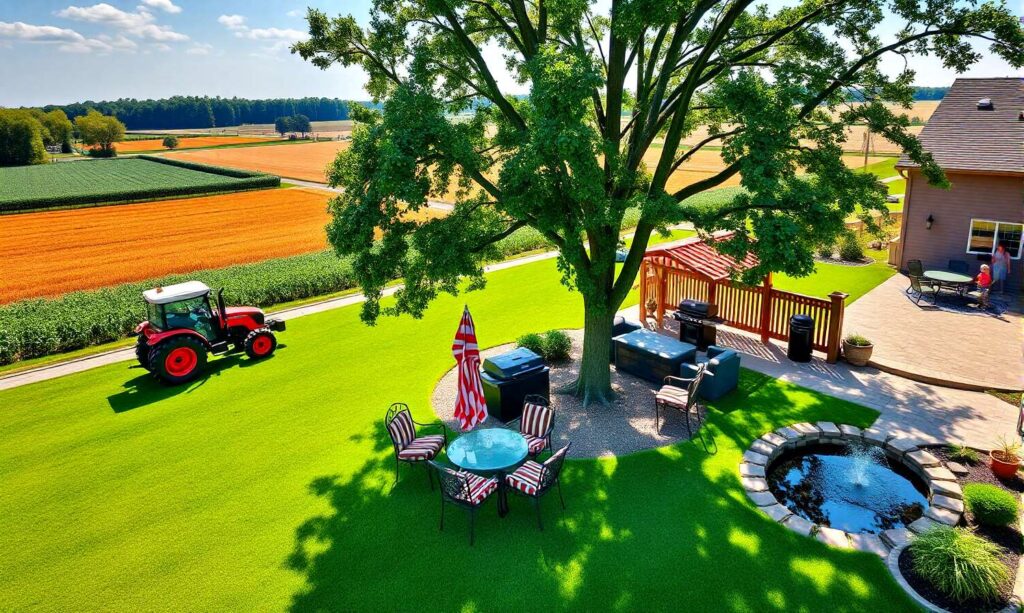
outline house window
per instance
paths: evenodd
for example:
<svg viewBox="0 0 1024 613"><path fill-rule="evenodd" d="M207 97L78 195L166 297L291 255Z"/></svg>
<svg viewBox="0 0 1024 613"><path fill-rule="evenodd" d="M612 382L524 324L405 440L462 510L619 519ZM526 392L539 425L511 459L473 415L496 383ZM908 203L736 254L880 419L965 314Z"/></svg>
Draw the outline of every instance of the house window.
<svg viewBox="0 0 1024 613"><path fill-rule="evenodd" d="M1013 259L1021 258L1022 238L1024 231L1024 224L975 219L972 220L967 252L972 254L989 255L994 253L997 246L1002 243Z"/></svg>

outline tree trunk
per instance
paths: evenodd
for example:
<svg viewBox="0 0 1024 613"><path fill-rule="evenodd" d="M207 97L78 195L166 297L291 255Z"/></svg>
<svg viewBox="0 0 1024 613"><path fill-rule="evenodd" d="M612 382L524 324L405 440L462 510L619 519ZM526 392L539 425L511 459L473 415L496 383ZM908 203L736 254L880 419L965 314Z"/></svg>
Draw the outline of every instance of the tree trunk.
<svg viewBox="0 0 1024 613"><path fill-rule="evenodd" d="M575 391L586 406L594 402L605 404L611 401L613 397L610 379L610 355L611 333L614 311L602 305L595 307L587 304L585 311L584 344L580 369Z"/></svg>

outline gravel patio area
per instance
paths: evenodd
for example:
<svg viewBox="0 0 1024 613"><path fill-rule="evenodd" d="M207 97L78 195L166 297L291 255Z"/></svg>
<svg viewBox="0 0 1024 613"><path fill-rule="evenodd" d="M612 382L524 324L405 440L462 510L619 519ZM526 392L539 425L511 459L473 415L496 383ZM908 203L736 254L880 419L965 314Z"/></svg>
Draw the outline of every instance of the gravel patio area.
<svg viewBox="0 0 1024 613"><path fill-rule="evenodd" d="M654 398L655 384L624 373L618 373L612 366L612 384L617 393L614 404L607 406L596 405L584 409L580 400L572 395L557 393L558 389L576 379L582 348L583 330L567 331L573 343L571 358L567 363L551 366L551 401L555 411L555 420L553 445L556 449L571 442L570 456L577 457L619 456L642 450L669 445L688 438L683 414L663 414L661 434L656 434ZM432 395L431 402L436 414L450 427L459 432L458 426L453 414L456 394L457 374L454 368L441 378ZM515 348L512 343L481 351L483 359ZM504 427L499 420L489 417L482 427Z"/></svg>

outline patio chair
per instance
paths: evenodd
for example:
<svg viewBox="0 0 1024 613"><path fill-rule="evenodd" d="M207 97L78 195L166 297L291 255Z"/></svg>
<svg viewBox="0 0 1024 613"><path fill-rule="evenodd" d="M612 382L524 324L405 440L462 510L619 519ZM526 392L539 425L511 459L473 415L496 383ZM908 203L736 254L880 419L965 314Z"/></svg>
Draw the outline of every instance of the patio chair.
<svg viewBox="0 0 1024 613"><path fill-rule="evenodd" d="M531 457L536 457L545 449L551 450L551 434L553 430L554 412L547 398L534 394L524 396L524 405L522 415L518 418L509 422L510 426L517 428L526 440L528 445L528 452Z"/></svg>
<svg viewBox="0 0 1024 613"><path fill-rule="evenodd" d="M696 414L699 428L701 418L698 398L701 382L705 374L706 364L698 364L695 369L695 375L691 378L669 376L664 378L664 384L658 391L655 398L656 412L656 429L659 435L661 422L660 415L661 411L671 409L683 413L686 418L686 422L688 434L692 437L693 431L689 421L691 413Z"/></svg>
<svg viewBox="0 0 1024 613"><path fill-rule="evenodd" d="M450 504L468 510L470 518L469 529L470 546L474 545L475 537L475 513L491 494L498 490L500 484L497 477L484 477L463 471L458 471L440 464L430 459L428 464L435 469L438 475L441 502L440 531L444 530L445 505Z"/></svg>
<svg viewBox="0 0 1024 613"><path fill-rule="evenodd" d="M415 464L430 461L447 445L447 428L442 424L422 424L413 420L408 406L404 403L393 403L386 413L384 423L393 444L396 463L396 478L393 487L397 485L399 478L399 471L401 463ZM423 436L417 436L416 426L426 429L431 428L440 428L442 434L430 434ZM427 467L427 474L431 489L433 491L433 480L429 467Z"/></svg>
<svg viewBox="0 0 1024 613"><path fill-rule="evenodd" d="M934 305L939 292L939 286L927 281L922 282L922 278L914 275L909 275L910 285L907 291L915 301L915 305L919 305L921 299L926 296L930 296ZM916 292L916 298L912 297Z"/></svg>
<svg viewBox="0 0 1024 613"><path fill-rule="evenodd" d="M907 265L909 275L920 277L924 277L924 270L923 265L921 260L914 259L916 260L908 260ZM908 294L911 292L911 288L909 286L906 291Z"/></svg>
<svg viewBox="0 0 1024 613"><path fill-rule="evenodd" d="M506 483L510 490L516 493L532 499L536 511L539 530L544 531L540 509L540 500L553 486L557 489L562 508L566 509L561 490L559 477L570 443L556 451L546 460L542 464L529 460L512 473L506 476Z"/></svg>
<svg viewBox="0 0 1024 613"><path fill-rule="evenodd" d="M957 273L967 275L969 274L969 265L967 261L961 260L952 259L948 261L948 270Z"/></svg>
<svg viewBox="0 0 1024 613"><path fill-rule="evenodd" d="M701 363L706 365L699 392L699 397L708 400L715 400L733 391L738 385L741 359L739 354L734 350L719 346L711 345L706 351L707 360ZM699 364L683 363L681 367L681 374L696 377Z"/></svg>

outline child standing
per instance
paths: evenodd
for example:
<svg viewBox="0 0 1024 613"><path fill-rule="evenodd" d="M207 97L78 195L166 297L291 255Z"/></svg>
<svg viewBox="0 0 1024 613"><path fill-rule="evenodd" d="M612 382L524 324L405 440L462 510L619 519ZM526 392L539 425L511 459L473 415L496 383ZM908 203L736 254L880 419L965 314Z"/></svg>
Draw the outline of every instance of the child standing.
<svg viewBox="0 0 1024 613"><path fill-rule="evenodd" d="M980 306L987 308L989 305L989 293L992 281L989 265L983 264L980 269L980 271L975 280L978 289Z"/></svg>
<svg viewBox="0 0 1024 613"><path fill-rule="evenodd" d="M1004 243L1000 243L997 247L992 259L992 282L998 283L1000 295L1004 292L1010 265L1010 255Z"/></svg>

